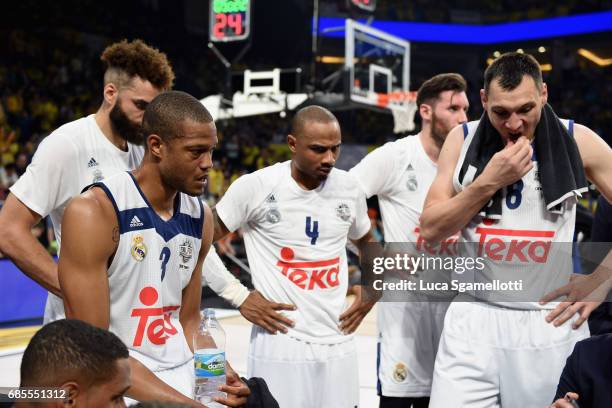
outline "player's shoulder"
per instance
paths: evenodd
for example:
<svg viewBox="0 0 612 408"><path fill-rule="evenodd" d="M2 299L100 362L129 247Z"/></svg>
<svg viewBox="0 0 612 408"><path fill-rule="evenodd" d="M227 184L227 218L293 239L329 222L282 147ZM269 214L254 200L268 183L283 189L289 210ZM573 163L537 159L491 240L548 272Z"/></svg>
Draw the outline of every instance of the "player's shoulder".
<svg viewBox="0 0 612 408"><path fill-rule="evenodd" d="M283 162L279 162L274 164L244 175L239 178L243 182L255 183L261 187L276 183L283 177L284 173L290 174L290 161L285 161Z"/></svg>
<svg viewBox="0 0 612 408"><path fill-rule="evenodd" d="M72 156L76 155L80 143L91 133L90 130L93 119L93 116L89 116L64 124L52 132L42 140L38 148L42 153L50 154L54 156L58 156L58 160L62 159L67 160Z"/></svg>
<svg viewBox="0 0 612 408"><path fill-rule="evenodd" d="M94 115L90 115L85 117L66 123L59 127L50 134L49 137L55 137L60 138L64 140L68 140L75 142L85 137L91 133L91 129L96 125Z"/></svg>
<svg viewBox="0 0 612 408"><path fill-rule="evenodd" d="M353 172L344 170L338 168L334 168L330 174L326 182L326 187L335 192L339 192L348 193L356 195L361 195L361 190L360 185L356 175Z"/></svg>
<svg viewBox="0 0 612 408"><path fill-rule="evenodd" d="M76 217L82 220L96 218L105 221L113 217L115 212L111 199L101 186L95 185L85 191L81 194L71 199L66 209L65 217Z"/></svg>

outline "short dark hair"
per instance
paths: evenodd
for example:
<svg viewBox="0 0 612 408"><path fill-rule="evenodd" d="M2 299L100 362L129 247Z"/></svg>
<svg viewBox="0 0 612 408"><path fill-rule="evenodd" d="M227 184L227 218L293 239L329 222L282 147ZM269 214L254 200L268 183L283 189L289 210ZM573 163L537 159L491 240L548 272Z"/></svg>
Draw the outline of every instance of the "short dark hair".
<svg viewBox="0 0 612 408"><path fill-rule="evenodd" d="M24 353L21 364L21 386L59 386L65 381L72 380L82 380L87 386L108 381L116 375L116 360L129 358L128 349L116 335L106 330L101 329L79 320L63 319L45 325L33 336Z"/></svg>
<svg viewBox="0 0 612 408"><path fill-rule="evenodd" d="M465 80L459 73L441 73L425 81L418 90L416 102L418 108L424 103L430 103L438 98L441 93L446 91L465 92L467 89L467 85Z"/></svg>
<svg viewBox="0 0 612 408"><path fill-rule="evenodd" d="M484 79L484 89L488 94L492 80L497 80L503 90L510 91L518 87L522 81L525 75L531 76L539 90L541 90L543 81L541 69L537 60L532 56L528 54L515 52L508 52L495 59L491 65L485 70Z"/></svg>
<svg viewBox="0 0 612 408"><path fill-rule="evenodd" d="M168 90L172 88L175 75L166 55L155 48L148 45L141 40L135 40L129 43L126 39L106 47L101 56L101 60L105 63L106 69L104 78L105 84L109 82L115 82L118 87L127 85L132 78L136 76L148 81L155 87L160 90Z"/></svg>
<svg viewBox="0 0 612 408"><path fill-rule="evenodd" d="M169 91L161 93L157 96L148 104L143 117L143 129L145 138L152 134L160 136L166 142L177 137L182 137L182 125L185 120L192 120L198 123L210 123L214 121L211 115L201 102L189 94L181 91Z"/></svg>
<svg viewBox="0 0 612 408"><path fill-rule="evenodd" d="M310 105L299 110L293 118L290 131L293 136L297 137L303 133L305 125L310 122L325 123L323 124L332 123L338 123L337 119L333 113L324 107L316 105Z"/></svg>

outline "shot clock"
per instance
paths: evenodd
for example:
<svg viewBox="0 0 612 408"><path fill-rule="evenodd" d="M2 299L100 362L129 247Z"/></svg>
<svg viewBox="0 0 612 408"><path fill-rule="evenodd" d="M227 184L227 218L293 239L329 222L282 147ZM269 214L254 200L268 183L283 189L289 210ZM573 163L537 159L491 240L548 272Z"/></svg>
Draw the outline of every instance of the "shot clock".
<svg viewBox="0 0 612 408"><path fill-rule="evenodd" d="M216 42L227 42L243 40L249 36L250 32L250 28L251 0L210 0L210 13L209 36L211 41Z"/></svg>

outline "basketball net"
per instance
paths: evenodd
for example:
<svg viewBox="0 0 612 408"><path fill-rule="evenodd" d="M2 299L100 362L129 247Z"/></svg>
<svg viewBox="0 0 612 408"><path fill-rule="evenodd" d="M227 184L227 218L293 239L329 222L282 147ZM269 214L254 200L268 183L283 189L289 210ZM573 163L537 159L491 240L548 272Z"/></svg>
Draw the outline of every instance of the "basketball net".
<svg viewBox="0 0 612 408"><path fill-rule="evenodd" d="M417 109L416 100L416 92L393 92L391 93L377 93L377 106L391 110L394 121L394 134L412 131L415 128L414 119Z"/></svg>

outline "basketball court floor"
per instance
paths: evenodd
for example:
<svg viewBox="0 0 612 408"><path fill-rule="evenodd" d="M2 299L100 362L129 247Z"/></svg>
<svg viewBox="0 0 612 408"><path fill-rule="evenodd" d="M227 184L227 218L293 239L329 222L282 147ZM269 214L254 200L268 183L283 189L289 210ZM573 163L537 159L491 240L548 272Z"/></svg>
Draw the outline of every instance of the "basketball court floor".
<svg viewBox="0 0 612 408"><path fill-rule="evenodd" d="M376 305L362 323L355 336L358 354L360 387L360 408L373 408L378 407L378 398L376 394ZM39 326L30 326L5 329L0 329L0 387L8 387L19 386L19 368L23 351L34 333L38 330ZM251 328L251 324L240 315L238 311L218 309L217 316L226 333L227 342L226 351L227 359L236 371L242 376L246 376L247 355Z"/></svg>

